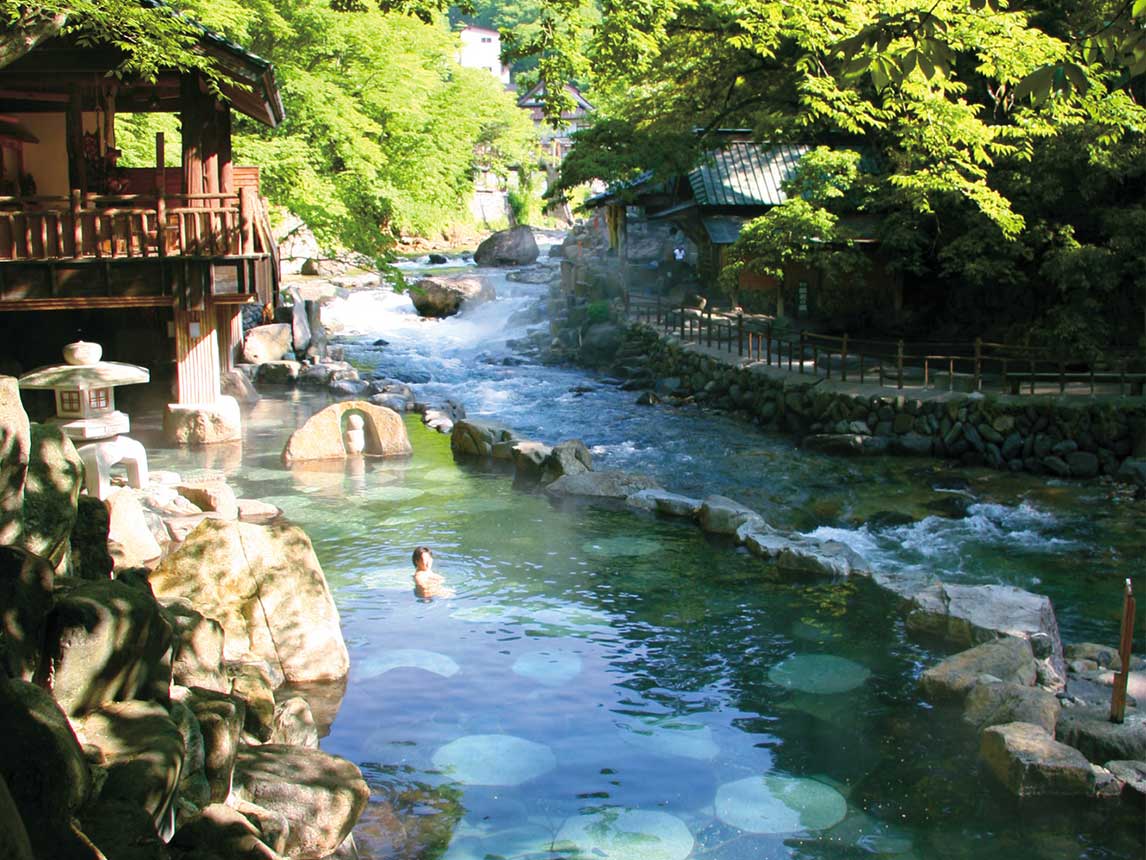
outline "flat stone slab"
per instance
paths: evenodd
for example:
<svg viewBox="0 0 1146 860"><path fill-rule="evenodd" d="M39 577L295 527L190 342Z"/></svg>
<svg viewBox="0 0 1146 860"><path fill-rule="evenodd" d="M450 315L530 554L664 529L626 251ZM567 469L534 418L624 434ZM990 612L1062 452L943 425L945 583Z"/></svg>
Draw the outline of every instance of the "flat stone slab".
<svg viewBox="0 0 1146 860"><path fill-rule="evenodd" d="M710 533L718 534L735 535L741 527L747 523L755 521L763 524L763 518L755 511L730 498L714 495L705 498L701 504L698 514L698 519L703 530Z"/></svg>
<svg viewBox="0 0 1146 860"><path fill-rule="evenodd" d="M701 500L662 490L651 489L638 492L629 497L627 502L630 506L643 510L650 511L670 516L689 518L695 517L701 508Z"/></svg>
<svg viewBox="0 0 1146 860"><path fill-rule="evenodd" d="M619 471L606 471L564 475L545 487L545 492L552 497L566 497L573 496L599 498L624 499L633 494L643 490L660 488L657 482L651 477Z"/></svg>
<svg viewBox="0 0 1146 860"><path fill-rule="evenodd" d="M1095 775L1087 759L1078 750L1057 741L1039 726L1022 722L1013 722L987 728L980 737L980 755L988 768L1010 792L1020 797L1053 796L1091 796L1095 789Z"/></svg>
<svg viewBox="0 0 1146 860"><path fill-rule="evenodd" d="M1053 693L1039 688L1010 683L983 683L974 685L966 697L963 719L980 730L990 726L1016 722L1022 722L1037 725L1049 734L1054 735L1060 710L1058 699Z"/></svg>

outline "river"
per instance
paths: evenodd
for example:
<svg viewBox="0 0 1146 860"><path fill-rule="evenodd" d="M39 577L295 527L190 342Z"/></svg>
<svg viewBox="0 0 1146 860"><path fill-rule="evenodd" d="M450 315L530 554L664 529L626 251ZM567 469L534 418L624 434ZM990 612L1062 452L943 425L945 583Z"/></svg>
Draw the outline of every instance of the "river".
<svg viewBox="0 0 1146 860"><path fill-rule="evenodd" d="M190 473L204 468L224 471L240 493L276 503L311 536L337 601L353 666L339 711L322 746L359 764L373 791L355 835L363 860L759 860L763 858L1141 858L1141 811L1093 802L1017 802L992 786L975 762L976 738L956 709L931 707L917 696L918 673L943 655L907 637L893 600L864 582L787 584L760 560L685 523L596 507L559 507L513 488L505 474L453 461L447 439L407 417L414 453L411 459L284 470L278 459L286 434L330 399L322 393L286 389L267 393L247 415L241 460L192 451L159 451L155 465ZM910 460L841 460L800 452L789 440L695 408L637 407L636 396L579 369L534 364L507 345L528 330L513 321L543 298L547 288L510 281L505 271L486 270L499 299L447 320L421 320L405 296L377 289L351 293L325 310L349 359L363 371L409 380L423 400L457 399L472 416L495 419L544 442L579 437L589 445L598 466L648 472L679 493L728 495L754 507L776 526L842 538L877 565L950 581L1011 583L1053 595L1066 639L1114 640L1121 577L1132 575L1146 548L1140 507L1115 502L1108 485L1058 483ZM428 543L455 597L423 601L412 592L410 551Z"/></svg>

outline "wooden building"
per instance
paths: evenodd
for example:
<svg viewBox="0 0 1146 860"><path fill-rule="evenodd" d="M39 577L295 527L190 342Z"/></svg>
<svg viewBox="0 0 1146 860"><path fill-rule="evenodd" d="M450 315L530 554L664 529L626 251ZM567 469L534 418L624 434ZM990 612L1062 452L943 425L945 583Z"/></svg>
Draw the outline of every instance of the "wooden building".
<svg viewBox="0 0 1146 860"><path fill-rule="evenodd" d="M624 258L624 248L634 221L669 222L679 229L697 249L696 270L701 284L711 290L726 263L727 251L738 238L742 226L788 199L782 185L793 176L801 158L814 147L804 144L764 144L753 141L748 131L724 131L722 144L705 154L693 170L660 181L649 172L587 200L587 205L604 209L609 243ZM806 265L791 266L780 280L743 272L741 279L741 300L755 294L777 315L803 317L815 314L816 293L823 279L822 273ZM898 281L887 275L878 256L878 246L872 239L855 240L871 253L872 264L865 286L891 290L896 313L902 301ZM870 234L870 225L858 225L861 232Z"/></svg>
<svg viewBox="0 0 1146 860"><path fill-rule="evenodd" d="M200 75L165 70L153 81L118 79L109 73L120 65L123 56L113 46L85 44L73 35L52 38L0 70L0 310L5 315L30 312L131 311L150 308L172 342L177 404L212 404L219 398L221 372L231 368L242 339L241 308L246 303L274 303L278 284L278 262L256 169L234 166L231 137L233 110L273 127L284 118L271 64L221 37L202 28L198 47L216 64L223 99L214 96ZM176 112L182 129L180 168L164 168L166 141L157 134L155 168L121 168L114 136L117 113ZM158 6L154 14L171 14Z"/></svg>

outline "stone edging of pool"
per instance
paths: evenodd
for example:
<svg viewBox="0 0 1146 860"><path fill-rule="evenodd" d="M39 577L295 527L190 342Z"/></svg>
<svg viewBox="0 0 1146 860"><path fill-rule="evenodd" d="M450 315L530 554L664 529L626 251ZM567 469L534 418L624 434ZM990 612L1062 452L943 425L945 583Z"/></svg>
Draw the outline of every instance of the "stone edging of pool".
<svg viewBox="0 0 1146 860"><path fill-rule="evenodd" d="M652 404L662 399L677 403L691 402L739 414L758 424L793 434L804 448L839 455L892 454L943 457L968 465L1070 478L1092 478L1104 474L1146 488L1146 398L1139 396L1020 396L932 391L901 393L896 390L803 375L680 341L638 322L626 327L614 353L592 363L625 380L625 387L644 392L639 403Z"/></svg>
<svg viewBox="0 0 1146 860"><path fill-rule="evenodd" d="M1108 722L1106 709L1117 653L1089 642L1063 648L1051 599L1011 586L926 583L902 574L871 570L864 559L844 543L777 531L753 510L729 498L713 495L701 500L670 492L646 476L616 471L593 471L591 453L579 439L553 445L517 437L511 429L496 423L464 418L451 421L439 409L423 407L423 421L438 432L449 434L454 458L500 463L511 468L515 488L543 492L551 498L580 498L693 521L705 532L728 537L788 575L837 579L860 575L903 603L907 631L963 650L925 671L919 682L924 696L932 702L963 705L963 719L980 729L980 758L1006 789L1020 797L1048 795L1111 798L1146 795L1146 718L1136 706L1128 708L1126 721L1121 726ZM1133 657L1131 694L1146 695L1146 662ZM1085 687L1082 697L1068 692L1068 679Z"/></svg>

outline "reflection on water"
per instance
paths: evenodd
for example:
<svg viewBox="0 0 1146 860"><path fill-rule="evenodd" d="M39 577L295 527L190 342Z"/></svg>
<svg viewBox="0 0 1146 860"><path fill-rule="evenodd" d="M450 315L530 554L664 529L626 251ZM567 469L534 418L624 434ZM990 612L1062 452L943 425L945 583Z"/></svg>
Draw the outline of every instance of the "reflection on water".
<svg viewBox="0 0 1146 860"><path fill-rule="evenodd" d="M974 760L975 738L955 710L928 708L916 699L916 678L938 656L904 637L897 607L866 583L784 584L758 559L675 521L593 508L553 509L543 498L515 492L506 478L452 463L447 440L408 420L415 455L407 461L287 471L276 462L287 432L323 404L321 397L298 392L258 404L240 463L206 463L197 452L162 451L156 468L224 470L241 493L271 500L310 533L337 600L353 665L342 707L322 747L359 763L374 793L355 835L364 858L474 858L652 860L695 858L1141 858L1141 812L1098 804L1017 803L995 791ZM477 356L504 350L504 312L536 298L536 288L498 284L504 300L466 321L418 322L394 297L357 293L342 311L358 327L351 355L394 374L413 368L431 379L417 385L421 397L459 396L473 414L494 416L539 438L582 436L604 465L653 471L676 491L721 491L756 506L775 524L844 540L880 564L969 581L1008 581L1050 592L1069 632L1104 640L1113 603L1091 586L1121 574L1146 548L1134 514L1099 501L1102 488L1050 487L1008 475L976 474L956 480L940 464L893 461L837 461L793 451L786 442L692 410L630 409L632 395L598 383L582 397L564 396L587 379L573 370L484 364ZM411 583L410 550L429 544L454 598L418 601ZM368 345L381 334L392 344L382 350Z"/></svg>

